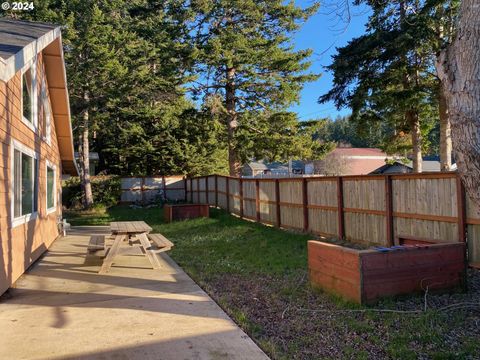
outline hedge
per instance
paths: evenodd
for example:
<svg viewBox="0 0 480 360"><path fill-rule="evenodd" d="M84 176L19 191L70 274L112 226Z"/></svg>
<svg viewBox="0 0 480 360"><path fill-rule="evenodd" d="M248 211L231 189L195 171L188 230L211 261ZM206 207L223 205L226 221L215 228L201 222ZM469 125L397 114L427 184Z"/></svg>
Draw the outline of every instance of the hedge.
<svg viewBox="0 0 480 360"><path fill-rule="evenodd" d="M112 175L108 176L102 175L104 176L92 176L91 179L92 190L94 202L94 206L104 206L109 207L115 205L119 202L121 194L121 181L119 176L114 176ZM62 201L64 206L71 209L77 209L82 207L83 201L83 196L80 179L79 177L73 177L64 181L62 186L63 190Z"/></svg>

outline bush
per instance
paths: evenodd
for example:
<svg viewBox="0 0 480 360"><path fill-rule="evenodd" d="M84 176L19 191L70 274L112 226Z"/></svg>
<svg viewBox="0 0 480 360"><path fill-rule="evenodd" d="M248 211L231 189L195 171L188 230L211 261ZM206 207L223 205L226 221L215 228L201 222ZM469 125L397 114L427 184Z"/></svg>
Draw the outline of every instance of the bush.
<svg viewBox="0 0 480 360"><path fill-rule="evenodd" d="M102 206L109 207L115 205L119 202L121 194L121 184L120 177L116 176L92 176L91 179L92 190L94 202L94 206ZM62 199L63 205L70 209L77 209L82 207L83 203L83 196L80 179L79 177L73 177L63 182L63 192Z"/></svg>

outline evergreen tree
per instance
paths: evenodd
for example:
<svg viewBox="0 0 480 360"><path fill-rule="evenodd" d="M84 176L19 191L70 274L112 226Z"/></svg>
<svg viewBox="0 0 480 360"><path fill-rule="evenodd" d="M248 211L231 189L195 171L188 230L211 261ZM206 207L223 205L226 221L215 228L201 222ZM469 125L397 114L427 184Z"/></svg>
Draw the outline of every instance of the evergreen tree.
<svg viewBox="0 0 480 360"><path fill-rule="evenodd" d="M43 2L32 14L25 15L37 20L64 24L66 28L64 35L65 56L73 118L78 134L78 140L80 159L80 175L84 196L84 207L92 207L93 201L89 170L90 130L103 112L113 92L122 84L122 79L128 71L122 63L118 49L128 49L129 33L122 27L125 5L122 0L109 1L105 0L75 0L71 1L52 0Z"/></svg>
<svg viewBox="0 0 480 360"><path fill-rule="evenodd" d="M335 75L335 84L332 90L320 98L320 102L334 100L338 106L351 106L353 110L353 119L366 127L376 121L386 124L393 130L390 136L386 136L383 147L391 151L401 150L411 141L415 171L421 171L421 152L429 152L436 146L429 141L436 138L430 134L440 120L440 150L442 169L449 170L451 163L451 147L449 121L445 101L435 69L436 55L443 46L450 41L458 1L411 1L403 0L384 2L357 0L355 4L366 3L371 7L373 12L369 19L367 34L352 41L335 56L332 65L328 67ZM410 135L405 139L405 133Z"/></svg>
<svg viewBox="0 0 480 360"><path fill-rule="evenodd" d="M292 33L317 10L317 3L305 9L297 7L292 2L286 3L280 0L191 0L190 4L192 13L191 32L196 49L194 73L199 76L192 84L192 91L195 96L203 96L203 100L214 108L224 123L228 147L230 175L239 175L242 158L242 149L246 131L250 131L248 138L256 138L256 142L263 141L263 131L257 132L257 122L262 122L262 127L267 124L272 125L267 132L273 132L276 126L269 121L276 121L280 116L274 114L283 111L291 104L299 99L299 92L306 81L316 80L317 76L305 72L309 67L310 50L295 51L291 42Z"/></svg>
<svg viewBox="0 0 480 360"><path fill-rule="evenodd" d="M164 150L181 148L185 141L174 132L186 127L190 119L181 122L179 117L188 106L182 103L184 95L182 86L188 79L186 70L190 63L191 45L184 41L187 29L184 25L185 10L178 6L178 1L166 2L141 0L135 1L79 1L45 0L32 12L24 15L30 19L55 23L64 25L63 36L73 119L81 155L80 168L86 196L86 206L92 205L89 194L88 155L89 150L100 151L101 168L109 173L126 174L166 174L170 171L188 173L202 168L201 164L184 167L172 166L171 152ZM189 141L202 149L191 149L186 152L200 161L199 155L206 151L203 143ZM193 163L177 150L184 164ZM197 127L196 132L203 130L211 134L211 128ZM211 164L211 160L206 155L203 160L207 164Z"/></svg>

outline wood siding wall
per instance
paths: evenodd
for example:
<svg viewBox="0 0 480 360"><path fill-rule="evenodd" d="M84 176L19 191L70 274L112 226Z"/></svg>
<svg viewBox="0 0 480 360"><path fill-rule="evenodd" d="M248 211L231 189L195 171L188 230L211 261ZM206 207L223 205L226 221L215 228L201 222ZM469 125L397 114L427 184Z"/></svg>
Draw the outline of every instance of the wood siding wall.
<svg viewBox="0 0 480 360"><path fill-rule="evenodd" d="M345 176L341 177L313 177L282 179L242 179L217 175L187 179L187 199L192 202L206 203L206 188L204 184L208 181L209 204L225 209L238 216L271 225L305 231L327 237L339 237L355 242L387 246L397 244L405 239L425 240L440 243L467 241L470 265L480 266L480 216L467 198L456 173L424 173L420 174Z"/></svg>
<svg viewBox="0 0 480 360"><path fill-rule="evenodd" d="M51 118L51 145L47 144L43 138L43 115L42 102L38 100L38 129L36 133L22 121L21 98L21 73L19 72L7 83L0 81L0 239L1 252L0 261L0 294L15 282L18 278L50 245L58 236L57 220L61 213L61 164L54 120ZM24 224L13 227L11 223L11 186L12 182L11 155L11 148L13 139L37 153L39 161L38 188L38 217ZM46 160L56 166L56 179L57 207L56 211L47 214L46 205ZM42 54L39 54L37 62L37 93L41 95L41 85L45 75Z"/></svg>

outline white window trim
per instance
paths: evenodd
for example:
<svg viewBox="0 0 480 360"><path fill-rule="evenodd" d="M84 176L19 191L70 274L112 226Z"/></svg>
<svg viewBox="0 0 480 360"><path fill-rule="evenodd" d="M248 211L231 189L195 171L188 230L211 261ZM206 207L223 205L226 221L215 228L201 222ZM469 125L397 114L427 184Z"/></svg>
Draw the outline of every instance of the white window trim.
<svg viewBox="0 0 480 360"><path fill-rule="evenodd" d="M10 173L11 179L10 184L11 210L11 224L12 228L26 223L37 218L38 216L38 201L37 204L37 211L29 214L19 216L15 218L14 215L14 204L15 200L14 191L14 150L17 150L27 155L32 157L34 159L38 160L38 154L32 149L13 139L12 138L10 153ZM39 165L37 160L37 165L35 170L35 174L38 178ZM37 194L34 194L34 196L38 196L38 185L37 187Z"/></svg>
<svg viewBox="0 0 480 360"><path fill-rule="evenodd" d="M52 110L48 94L48 90L46 84L45 77L42 82L41 98L42 104L43 114L45 115L47 112L45 109L49 109L48 110L48 122L44 115L43 121L45 122L45 126L46 134L44 134L43 139L50 147L51 145L51 130L52 114Z"/></svg>
<svg viewBox="0 0 480 360"><path fill-rule="evenodd" d="M45 192L46 198L45 202L46 210L47 215L52 213L56 211L57 209L57 194L56 190L57 174L57 169L56 165L53 164L47 160L46 159L45 174ZM48 168L54 169L53 170L54 174L53 185L53 206L50 208L48 208Z"/></svg>
<svg viewBox="0 0 480 360"><path fill-rule="evenodd" d="M37 87L37 78L36 63L37 65L36 57L24 67L21 72L20 85L21 92L20 97L21 118L23 123L34 132L36 132L38 128L38 110ZM32 111L32 122L25 118L23 114L23 76L25 72L30 70L32 71L32 85L31 101Z"/></svg>

